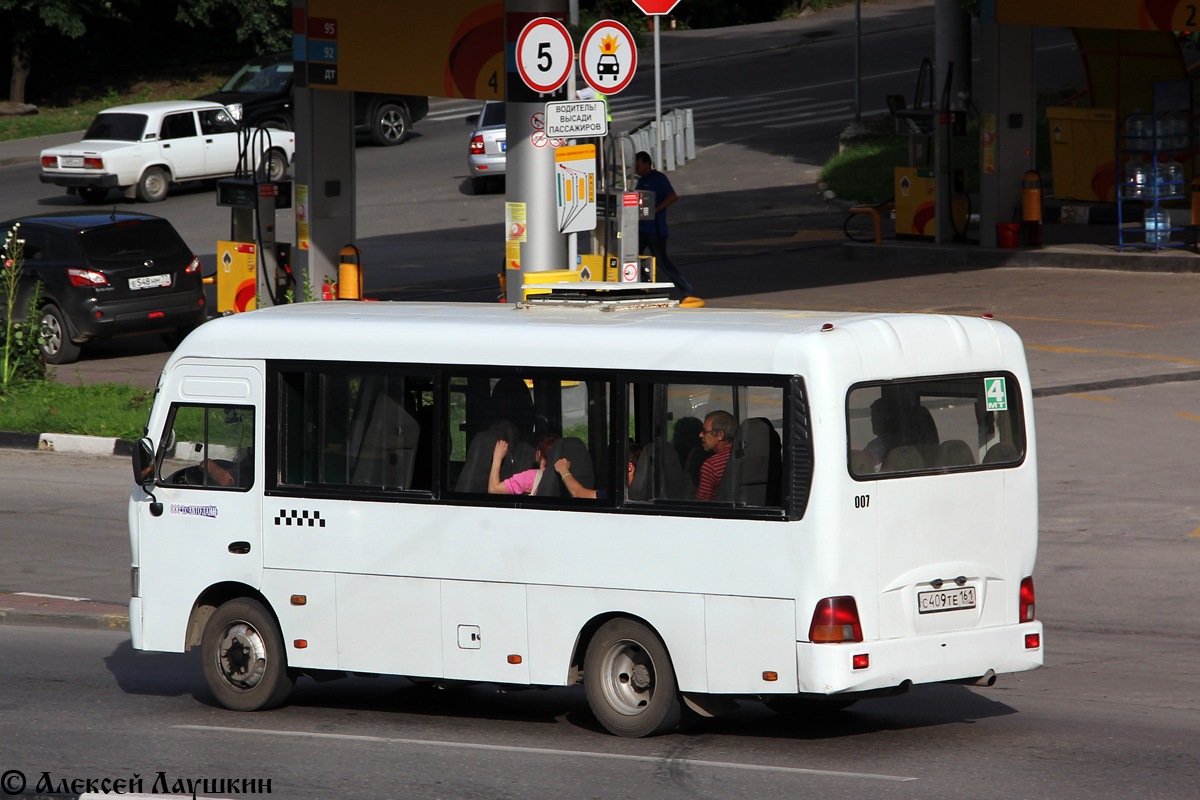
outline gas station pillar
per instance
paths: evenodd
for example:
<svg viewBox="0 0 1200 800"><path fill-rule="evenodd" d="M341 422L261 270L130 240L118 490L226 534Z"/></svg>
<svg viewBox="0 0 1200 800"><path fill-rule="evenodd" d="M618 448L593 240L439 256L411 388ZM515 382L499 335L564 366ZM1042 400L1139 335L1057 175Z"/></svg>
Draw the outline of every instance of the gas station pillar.
<svg viewBox="0 0 1200 800"><path fill-rule="evenodd" d="M1014 210L1021 206L1022 180L1025 172L1035 168L1036 140L1036 115L1035 30L1032 26L982 23L980 27L980 43L981 180L980 239L983 247L998 247L996 224L1014 222Z"/></svg>
<svg viewBox="0 0 1200 800"><path fill-rule="evenodd" d="M505 86L507 138L506 193L507 222L523 216L523 232L514 235L511 225L506 226L507 245L505 263L507 302L519 302L522 298L521 286L526 273L568 269L567 235L559 233L555 176L555 150L543 132L545 103L567 99L565 87L551 94L539 94L524 84L516 66L516 42L524 26L537 17L551 17L565 23L568 17L568 0L505 0L506 81ZM519 256L514 266L513 254Z"/></svg>
<svg viewBox="0 0 1200 800"><path fill-rule="evenodd" d="M307 75L296 75L293 86L293 107L296 150L293 167L295 181L294 204L299 224L302 213L307 226L308 249L303 249L305 238L303 229L298 231L297 247L293 249L294 273L306 277L313 297L320 298L325 278L337 280L340 251L348 244L356 243L356 170L353 92L333 89L310 89ZM307 0L295 0L294 9L307 8ZM296 298L301 301L305 295L303 287L297 287ZM310 66L297 60L297 66Z"/></svg>

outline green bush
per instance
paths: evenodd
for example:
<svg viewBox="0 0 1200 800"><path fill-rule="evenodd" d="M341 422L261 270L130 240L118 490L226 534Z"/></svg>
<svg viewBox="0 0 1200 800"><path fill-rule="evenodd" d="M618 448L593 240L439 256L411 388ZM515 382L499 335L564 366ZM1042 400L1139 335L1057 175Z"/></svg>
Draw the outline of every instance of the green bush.
<svg viewBox="0 0 1200 800"><path fill-rule="evenodd" d="M0 297L3 301L3 323L0 327L0 396L28 381L44 379L45 373L40 346L41 338L39 315L40 284L35 285L24 309L18 309L18 291L24 260L24 244L19 235L19 222L5 236L0 264Z"/></svg>

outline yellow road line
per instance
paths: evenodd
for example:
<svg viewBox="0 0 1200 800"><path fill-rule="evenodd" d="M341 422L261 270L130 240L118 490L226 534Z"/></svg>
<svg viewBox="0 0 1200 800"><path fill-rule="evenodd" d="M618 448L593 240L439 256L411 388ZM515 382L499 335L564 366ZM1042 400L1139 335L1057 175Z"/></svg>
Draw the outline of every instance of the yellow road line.
<svg viewBox="0 0 1200 800"><path fill-rule="evenodd" d="M1048 352L1065 353L1080 353L1122 356L1143 358L1193 364L1200 364L1198 360L1185 358L1130 352L1100 350L1048 345L1026 345L1026 348Z"/></svg>
<svg viewBox="0 0 1200 800"><path fill-rule="evenodd" d="M1039 317L1001 314L994 314L995 319L1013 319L1029 321L1039 321L1140 328L1149 329L1164 329L1164 326L1106 321ZM891 309L860 307L836 306L807 304L803 306L787 304L790 307L817 310L875 313L953 313L932 311ZM760 301L752 301L756 305L771 305L777 307L781 304ZM969 316L980 316L977 314L965 314Z"/></svg>
<svg viewBox="0 0 1200 800"><path fill-rule="evenodd" d="M1200 538L1200 528L1198 528L1188 535L1188 538Z"/></svg>
<svg viewBox="0 0 1200 800"><path fill-rule="evenodd" d="M1196 415L1182 412L1177 412L1177 416L1196 421L1200 421L1200 415Z"/></svg>
<svg viewBox="0 0 1200 800"><path fill-rule="evenodd" d="M1120 399L1101 396L1085 394L1071 394L1070 396L1078 398L1108 402L1120 402Z"/></svg>

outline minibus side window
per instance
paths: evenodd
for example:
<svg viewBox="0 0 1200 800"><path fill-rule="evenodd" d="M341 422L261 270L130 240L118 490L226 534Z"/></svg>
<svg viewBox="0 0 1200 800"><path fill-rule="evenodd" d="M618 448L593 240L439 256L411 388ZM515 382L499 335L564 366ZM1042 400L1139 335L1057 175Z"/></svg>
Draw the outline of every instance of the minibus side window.
<svg viewBox="0 0 1200 800"><path fill-rule="evenodd" d="M857 477L936 471L942 472L994 466L1013 466L1023 461L1025 444L1019 387L1014 376L1008 373L897 381L856 386L848 393L847 416L849 446L848 459L850 473Z"/></svg>
<svg viewBox="0 0 1200 800"><path fill-rule="evenodd" d="M580 379L567 374L532 374L496 371L485 374L457 375L448 378L448 485L454 493L475 495L499 501L501 496L521 495L533 498L570 498L606 501L612 498L609 419L609 383L602 381ZM500 453L495 486L492 481L492 464Z"/></svg>
<svg viewBox="0 0 1200 800"><path fill-rule="evenodd" d="M432 486L432 447L433 379L426 377L370 370L279 373L279 486L347 487L363 491L430 490Z"/></svg>
<svg viewBox="0 0 1200 800"><path fill-rule="evenodd" d="M642 449L628 493L630 501L726 503L736 507L780 507L782 494L782 434L784 430L783 391L782 387L675 383L630 385L631 423ZM652 393L656 397L650 421L646 420L647 406L644 399Z"/></svg>
<svg viewBox="0 0 1200 800"><path fill-rule="evenodd" d="M195 488L245 491L253 486L253 452L255 412L253 407L173 404L159 456L158 475L159 484Z"/></svg>

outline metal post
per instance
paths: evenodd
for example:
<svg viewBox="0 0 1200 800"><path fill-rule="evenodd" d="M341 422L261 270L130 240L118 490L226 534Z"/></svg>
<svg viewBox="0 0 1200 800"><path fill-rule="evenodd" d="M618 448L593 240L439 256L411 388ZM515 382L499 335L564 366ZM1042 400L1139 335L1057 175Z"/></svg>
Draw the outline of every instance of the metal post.
<svg viewBox="0 0 1200 800"><path fill-rule="evenodd" d="M861 99L861 0L855 0L855 123L861 123L861 112L862 108Z"/></svg>
<svg viewBox="0 0 1200 800"><path fill-rule="evenodd" d="M565 269L568 265L567 237L558 232L554 148L544 143L539 148L532 139L534 115L544 115L546 102L566 100L566 87L552 94L539 95L524 84L517 70L514 53L516 37L525 24L537 17L547 16L566 21L568 12L567 0L505 0L506 32L510 36L506 79L507 155L506 200L521 205L525 216L525 241L519 243L520 269L511 269L506 258L506 298L509 303L523 300L521 287L526 273Z"/></svg>
<svg viewBox="0 0 1200 800"><path fill-rule="evenodd" d="M653 41L655 64L654 74L655 78L655 117L657 124L657 130L655 140L655 167L661 169L663 164L662 155L662 134L663 126L662 122L661 91L661 64L660 27L661 15L654 15L654 36Z"/></svg>

